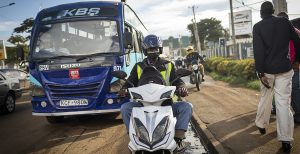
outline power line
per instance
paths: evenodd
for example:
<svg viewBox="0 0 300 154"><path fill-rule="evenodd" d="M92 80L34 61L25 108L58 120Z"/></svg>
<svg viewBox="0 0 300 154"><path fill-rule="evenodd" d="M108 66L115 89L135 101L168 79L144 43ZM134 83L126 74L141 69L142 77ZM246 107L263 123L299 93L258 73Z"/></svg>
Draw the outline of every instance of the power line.
<svg viewBox="0 0 300 154"><path fill-rule="evenodd" d="M263 0L261 1L249 4L246 5L248 6L253 5L264 2L267 0Z"/></svg>
<svg viewBox="0 0 300 154"><path fill-rule="evenodd" d="M248 4L245 4L242 2L243 3L242 6L234 7L234 9L235 9L239 8L248 6L258 4L266 1L267 0L263 0L261 1L260 1ZM247 6L245 6L245 5L246 5Z"/></svg>
<svg viewBox="0 0 300 154"><path fill-rule="evenodd" d="M255 11L261 11L259 10L244 4L244 2L241 2L237 0L234 0L237 2L243 5L244 6L249 8ZM257 3L258 3L258 2L257 1Z"/></svg>

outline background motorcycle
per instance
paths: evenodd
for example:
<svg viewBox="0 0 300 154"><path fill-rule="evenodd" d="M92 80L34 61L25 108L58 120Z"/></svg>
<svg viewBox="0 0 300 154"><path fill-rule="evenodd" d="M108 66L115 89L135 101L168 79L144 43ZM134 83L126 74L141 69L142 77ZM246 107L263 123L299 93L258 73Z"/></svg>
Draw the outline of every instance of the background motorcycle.
<svg viewBox="0 0 300 154"><path fill-rule="evenodd" d="M192 70L193 72L190 76L191 85L192 84L196 84L196 87L199 92L200 90L200 85L202 82L202 76L199 72L199 65L197 63L193 63L195 64L192 64Z"/></svg>

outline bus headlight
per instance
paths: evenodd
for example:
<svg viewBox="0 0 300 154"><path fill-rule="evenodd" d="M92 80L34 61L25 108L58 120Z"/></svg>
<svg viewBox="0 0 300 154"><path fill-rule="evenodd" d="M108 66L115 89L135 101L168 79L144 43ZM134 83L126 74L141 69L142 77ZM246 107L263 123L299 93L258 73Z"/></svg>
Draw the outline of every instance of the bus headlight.
<svg viewBox="0 0 300 154"><path fill-rule="evenodd" d="M43 87L42 87L35 85L31 85L31 95L37 97L44 97L46 95Z"/></svg>

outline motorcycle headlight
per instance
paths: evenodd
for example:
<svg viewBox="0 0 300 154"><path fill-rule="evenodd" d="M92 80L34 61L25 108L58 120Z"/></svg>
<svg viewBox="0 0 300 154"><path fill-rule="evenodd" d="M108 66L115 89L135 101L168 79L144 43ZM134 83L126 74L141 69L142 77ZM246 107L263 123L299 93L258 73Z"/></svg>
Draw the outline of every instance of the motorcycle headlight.
<svg viewBox="0 0 300 154"><path fill-rule="evenodd" d="M198 65L194 65L192 66L193 70L198 70Z"/></svg>
<svg viewBox="0 0 300 154"><path fill-rule="evenodd" d="M138 100L136 99L143 100L143 97L139 94L132 92L131 91L132 99L135 99Z"/></svg>
<svg viewBox="0 0 300 154"><path fill-rule="evenodd" d="M43 87L39 86L33 84L32 86L31 84L31 95L34 96L38 97L42 97L46 95Z"/></svg>
<svg viewBox="0 0 300 154"><path fill-rule="evenodd" d="M168 91L162 94L160 98L160 99L165 98L171 98L171 96L172 90L171 90L169 91Z"/></svg>
<svg viewBox="0 0 300 154"><path fill-rule="evenodd" d="M167 116L163 118L154 130L152 138L152 145L154 145L162 141L166 134L167 129L169 121L169 117Z"/></svg>
<svg viewBox="0 0 300 154"><path fill-rule="evenodd" d="M137 134L136 134L140 141L145 144L148 145L149 145L149 141L150 141L148 132L144 125L143 124L138 118L134 118L135 126L135 130Z"/></svg>

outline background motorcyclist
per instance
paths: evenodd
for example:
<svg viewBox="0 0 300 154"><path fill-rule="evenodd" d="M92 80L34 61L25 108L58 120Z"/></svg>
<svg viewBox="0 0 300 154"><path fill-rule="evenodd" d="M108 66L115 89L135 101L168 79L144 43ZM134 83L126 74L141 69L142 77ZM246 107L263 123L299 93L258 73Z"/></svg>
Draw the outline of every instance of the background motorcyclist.
<svg viewBox="0 0 300 154"><path fill-rule="evenodd" d="M160 58L159 56L162 52L162 42L160 38L155 35L149 35L144 38L143 45L144 53L147 57L143 61L138 63L134 66L128 79L131 82L136 86L137 86L141 75L143 70L146 66L153 66L164 75L163 71L167 74L163 77L167 85L172 81L177 78L175 71L174 65L169 61ZM175 126L175 140L177 144L177 151L183 150L190 145L189 143L182 141L185 137L185 133L188 127L188 124L192 115L192 104L185 102L177 102L172 104L171 103L174 116L177 118L177 122ZM129 127L130 119L133 107L142 107L142 104L138 102L127 102L121 106L121 112L124 124L126 125L127 132L129 131ZM184 97L188 95L188 92L183 81L180 79L174 81L172 85L177 87L176 91L177 91L179 96ZM122 89L120 90L119 95L124 95L125 89L129 88L131 84L125 83Z"/></svg>
<svg viewBox="0 0 300 154"><path fill-rule="evenodd" d="M183 61L182 57L178 57L176 61L175 59L175 63L176 69L184 67L183 66Z"/></svg>
<svg viewBox="0 0 300 154"><path fill-rule="evenodd" d="M202 76L202 81L206 81L204 79L204 67L202 63L204 63L204 59L203 58L198 52L194 51L194 48L192 46L188 46L187 48L187 52L186 59L187 64L186 64L189 70L192 70L192 65L194 64L198 64L200 73Z"/></svg>

